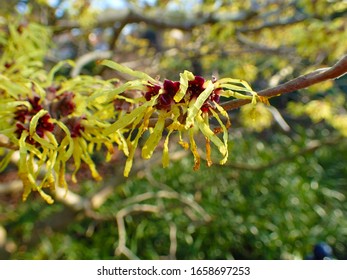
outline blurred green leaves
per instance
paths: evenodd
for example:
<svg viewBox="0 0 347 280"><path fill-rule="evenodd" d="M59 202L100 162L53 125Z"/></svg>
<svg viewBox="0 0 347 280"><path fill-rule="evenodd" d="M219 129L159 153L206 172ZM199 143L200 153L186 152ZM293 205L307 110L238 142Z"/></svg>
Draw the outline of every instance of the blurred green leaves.
<svg viewBox="0 0 347 280"><path fill-rule="evenodd" d="M310 129L309 134L297 127L297 134L289 136L257 137L246 132L240 137L235 132L229 164L225 166L201 167L201 171L191 172L192 157L186 157L172 164L166 169L149 167L141 172L141 176L118 186L102 207L98 210L99 214L116 215L120 210L136 205L157 205L164 210L158 213L137 212L125 216L124 221L127 234L127 247L138 257L144 259L169 258L172 241L177 247L173 256L180 259L301 259L310 252L312 247L316 242L324 240L335 248L335 254L340 258L344 258L347 235L346 210L346 188L347 182L346 159L347 143L337 139L333 149L324 142L324 131ZM124 259L125 255L114 255L118 244L118 233L115 219L111 219L107 222L95 221L89 218L83 218L72 224L62 234L57 232L47 232L31 250L15 253L12 258L85 259ZM10 238L17 239L24 233L25 225L39 221L50 208L43 205L39 216L27 214L40 209L28 211L28 207L32 207L29 202L19 208L15 220L22 220L10 226L15 234ZM310 134L321 140L315 149L303 151L303 147L310 147L312 140ZM277 158L282 158L281 162L271 165ZM10 222L5 220L5 225L9 226ZM190 206L185 200L191 201ZM30 230L25 233L30 236Z"/></svg>

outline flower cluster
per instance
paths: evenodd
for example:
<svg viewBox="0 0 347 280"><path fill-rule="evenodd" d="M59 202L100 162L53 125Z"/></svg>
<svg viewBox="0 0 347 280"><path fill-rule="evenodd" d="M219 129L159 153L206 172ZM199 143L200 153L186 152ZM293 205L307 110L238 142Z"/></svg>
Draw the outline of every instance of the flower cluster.
<svg viewBox="0 0 347 280"><path fill-rule="evenodd" d="M190 72L186 71L181 76L180 81L164 80L162 86L157 84L153 85L149 84L144 95L147 101L156 98L156 103L153 108L157 109L158 118L158 122L146 143L142 151L143 158L149 158L152 154L155 147L153 143L158 144L158 138L162 135L164 128L163 121L166 119L171 119L175 121L168 127L168 134L167 139L164 144L163 163L165 167L168 163L168 137L174 131L179 131L182 140L182 132L188 132L190 144L181 140L180 144L187 149L190 145L195 161L194 170L198 169L200 165L200 158L194 138L197 129L201 131L205 136L206 142L206 158L208 166L212 164L210 142L211 141L218 147L220 152L224 157L221 161L222 165L226 160L228 155L227 144L227 130L230 125L230 122L227 113L218 105L222 91L220 88L215 88L211 81L206 81L202 76L195 76ZM223 143L208 126L210 114L218 120L225 135ZM227 122L224 126L217 113L213 110L216 109L227 118ZM197 127L193 126L195 122Z"/></svg>
<svg viewBox="0 0 347 280"><path fill-rule="evenodd" d="M100 63L105 66L136 78L122 84L116 79L104 80L97 77L81 76L70 78L58 76L59 70L64 64L74 65L71 61L61 61L48 72L44 70L42 61L43 55L38 50L37 38L48 35L38 26L28 24L19 30L13 26L9 26L10 33L3 36L7 44L3 45L2 64L0 62L0 118L5 121L0 122L0 171L4 170L10 161L14 152L19 151L18 174L24 186L23 197L24 201L32 191L36 191L49 203L53 203L53 198L46 191L47 187L53 192L56 187L68 188L66 178L67 165L72 168L71 180L76 182L76 175L83 163L88 166L93 178L97 180L102 179L93 160L93 153L103 148L106 152L105 161L110 160L115 149L124 153L126 159L123 176L128 176L131 170L136 152L139 148L144 159L151 158L156 148L162 146L162 163L165 168L169 163L169 143L176 142L194 155L194 170L200 167L201 156L199 135L203 135L205 151L204 156L208 165L212 165L213 153L212 145L217 148L220 164L224 164L228 157L228 130L230 123L228 114L219 103L221 98L240 98L249 99L254 102L259 99L246 82L233 79L207 80L188 71L181 72L179 81L165 80L161 82L141 72L133 70L109 60ZM26 56L34 52L36 56ZM209 123L214 119L214 127ZM17 47L24 45L25 49Z"/></svg>
<svg viewBox="0 0 347 280"><path fill-rule="evenodd" d="M28 98L28 102L32 106L29 108L24 105L18 107L15 113L15 120L17 120L16 124L16 128L15 132L18 138L22 135L23 131L29 132L30 128L30 124L34 116L44 109L40 103L40 96L35 96L32 98ZM51 117L48 112L44 114L37 120L37 124L35 128L35 132L39 137L43 138L46 131L47 132L52 132L54 128L54 124L51 121ZM34 139L30 135L27 139L28 142L32 144L36 143Z"/></svg>
<svg viewBox="0 0 347 280"><path fill-rule="evenodd" d="M112 82L105 81L92 77L77 77L73 79L67 79L57 76L60 67L69 62L58 63L49 73L40 67L43 56L26 56L31 52L38 54L35 50L39 44L30 40L38 37L28 38L27 32L36 33L42 37L46 34L38 27L29 26L22 28L20 32L11 25L9 29L15 36L7 36L8 43L2 47L2 58L3 64L0 63L0 120L0 172L6 168L15 152L19 154L18 167L18 175L24 184L23 201L27 198L32 191L36 191L49 203L53 203L53 198L44 190L48 188L54 191L57 186L67 189L66 173L67 165L71 165L73 170L71 178L76 182L76 175L83 163L87 164L94 179L101 179L92 159L92 155L96 149L100 149L103 144L108 150L107 160L113 151L112 141L118 141L117 136L111 140L103 135L104 121L111 119L114 114L114 110L109 110L108 114L104 116L106 108L86 101L95 92L102 89L106 91L114 88ZM17 63L17 60L21 60L21 64Z"/></svg>
<svg viewBox="0 0 347 280"><path fill-rule="evenodd" d="M38 191L49 204L54 200L44 191L45 187L54 190L56 186L67 188L65 176L67 162L75 165L71 180L76 181L76 175L83 161L88 165L94 179L101 179L91 155L102 146L106 147L107 153L106 160L110 159L115 148L123 152L126 157L124 176L128 176L131 170L136 150L140 148L143 159L149 159L159 144L163 143L162 163L165 168L169 163L169 143L173 133L177 132L178 143L185 149L190 149L194 158L194 170L199 169L201 158L196 137L200 133L205 137L205 158L208 166L212 164L212 143L221 155L220 163L224 165L228 156L228 130L230 123L228 114L219 104L221 97L233 97L255 99L256 95L245 82L238 80L206 80L187 71L181 74L179 81L166 80L162 82L153 79L143 73L134 71L111 61L105 61L104 64L117 70L135 75L138 79L115 85L113 80L108 81L79 77L65 81L56 86L54 80L47 80L48 86L44 87L23 86L22 91L28 94L16 95L10 87L6 93L8 104L3 108L11 108L15 128L9 138L18 148L20 155L18 175L23 182L24 188L23 199L27 198L31 191ZM212 128L209 121L214 118L217 122L217 127ZM141 93L141 96L131 96L131 92ZM1 162L8 162L10 153ZM84 84L83 90L80 84Z"/></svg>
<svg viewBox="0 0 347 280"><path fill-rule="evenodd" d="M124 173L128 177L132 164L135 150L139 144L139 139L146 139L142 148L142 157L146 159L150 158L163 137L163 153L162 162L164 167L169 164L169 139L173 132L177 132L179 137L178 143L185 149L190 149L194 157L194 170L199 168L201 159L195 137L199 131L204 136L206 151L205 156L208 167L212 164L211 143L215 145L222 157L219 164L224 164L228 157L228 130L230 123L228 114L219 104L221 97L233 97L249 99L255 102L257 97L247 83L241 80L229 79L213 80L207 80L188 71L181 74L179 81L165 80L161 82L153 79L140 72L134 71L111 61L104 61L103 64L118 71L127 73L140 79L126 83L122 90L131 89L136 89L142 92L143 97L135 100L137 107L108 126L104 130L104 135L113 135L119 133L125 133L129 136L123 144L122 149L127 157ZM212 129L209 122L213 117L220 126ZM100 93L93 98L101 98ZM113 99L111 95L105 99ZM119 90L114 93L119 94Z"/></svg>
<svg viewBox="0 0 347 280"><path fill-rule="evenodd" d="M15 122L14 136L9 137L18 147L20 158L18 165L19 169L18 173L24 185L23 199L25 200L32 191L38 191L49 204L53 202L52 197L43 191L44 187L54 190L56 186L67 188L67 183L65 178L66 166L68 162L75 165L71 180L76 181L76 175L83 161L88 165L94 178L98 180L102 178L97 171L91 156L96 145L99 150L101 144L105 144L110 155L113 151L112 141L103 135L100 127L95 118L100 119L95 110L100 111L96 108L92 109L92 104L86 104L85 99L92 94L93 89L100 87L95 85L98 81L91 81L89 92L86 96L82 96L77 87L81 81L71 79L67 84L63 83L58 87L50 86L39 89L41 96L30 91L25 99L18 95L16 101L9 99L9 104L13 104L12 110ZM105 82L103 85L105 89L112 86Z"/></svg>
<svg viewBox="0 0 347 280"><path fill-rule="evenodd" d="M148 102L153 96L159 95L155 109L162 110L171 111L171 105L182 103L182 101L177 102L173 99L180 88L180 81L173 81L165 79L162 86L158 85L148 85L147 90L144 95ZM185 97L185 101L189 101L196 100L205 89L205 84L206 82L204 78L200 76L194 76L194 79L188 81L188 86ZM208 112L209 108L213 107L211 102L219 103L220 98L219 93L219 89L216 89L210 94L208 98L204 103L201 108L201 112Z"/></svg>

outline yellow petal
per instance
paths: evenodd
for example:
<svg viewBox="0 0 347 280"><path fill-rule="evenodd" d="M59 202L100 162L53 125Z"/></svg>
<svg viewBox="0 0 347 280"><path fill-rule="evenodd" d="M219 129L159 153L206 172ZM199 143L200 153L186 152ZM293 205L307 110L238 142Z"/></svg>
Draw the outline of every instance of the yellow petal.
<svg viewBox="0 0 347 280"><path fill-rule="evenodd" d="M118 145L118 149L123 151L126 157L127 156L129 155L129 148L126 140L123 134L118 131L114 136L114 140Z"/></svg>
<svg viewBox="0 0 347 280"><path fill-rule="evenodd" d="M226 160L227 162L228 154L228 130L227 128L220 119L217 113L212 109L210 109L210 111L214 117L218 122L220 125L223 132L223 140L226 151L224 158L220 161L220 164L225 164ZM226 111L219 105L218 104L214 104L217 105L217 109L221 111L219 112L222 112L222 115L226 114L227 120L227 125L231 124L230 123L230 121Z"/></svg>
<svg viewBox="0 0 347 280"><path fill-rule="evenodd" d="M136 136L134 140L128 145L129 147L129 155L126 161L124 170L123 175L126 177L128 177L131 170L135 153L138 143L139 140L143 133L147 130L150 116L152 115L153 111L153 109L151 108L146 108L147 110L148 111L144 114L143 121L139 128Z"/></svg>
<svg viewBox="0 0 347 280"><path fill-rule="evenodd" d="M206 157L207 165L209 168L212 164L211 155L211 149L209 137L208 139L206 136L205 140L206 138L206 145L205 143L206 149Z"/></svg>
<svg viewBox="0 0 347 280"><path fill-rule="evenodd" d="M186 92L188 88L188 82L195 79L195 76L190 72L185 70L183 74L182 72L180 75L180 85L179 89L175 95L174 97L174 101L178 103L179 102L180 102L186 93Z"/></svg>
<svg viewBox="0 0 347 280"><path fill-rule="evenodd" d="M266 105L270 106L269 98L267 97L262 96L258 96L260 102L264 103Z"/></svg>
<svg viewBox="0 0 347 280"><path fill-rule="evenodd" d="M178 143L186 150L190 149L189 148L189 143L187 143L187 142L183 140L182 133L181 129L180 131L179 129L179 141Z"/></svg>
<svg viewBox="0 0 347 280"><path fill-rule="evenodd" d="M245 81L240 79L226 78L222 78L215 83L216 87L220 88L228 88L232 90L236 90L245 91L251 92L252 90L248 83ZM238 83L244 87L237 86Z"/></svg>
<svg viewBox="0 0 347 280"><path fill-rule="evenodd" d="M223 107L218 104L219 103L214 102L214 105L221 114L223 116L227 119L227 124L226 122L225 126L227 130L231 125L231 122L227 111L225 111ZM221 123L222 123L216 112L214 116L216 115L217 116L216 118L220 124ZM212 113L215 112L213 109L210 109L210 110Z"/></svg>
<svg viewBox="0 0 347 280"><path fill-rule="evenodd" d="M212 81L208 81L205 83L206 87L204 91L203 91L195 101L193 99L189 105L185 128L187 129L194 123L194 119L197 114L199 113L202 106L206 100L207 100L214 88Z"/></svg>
<svg viewBox="0 0 347 280"><path fill-rule="evenodd" d="M145 159L149 159L152 155L154 150L157 146L159 142L162 137L162 134L165 127L165 121L168 114L165 114L161 113L158 118L157 122L154 128L152 133L147 140L144 145L142 149L142 157Z"/></svg>
<svg viewBox="0 0 347 280"><path fill-rule="evenodd" d="M104 135L108 135L112 133L114 133L121 129L131 125L136 119L142 119L142 118L146 111L148 107L152 106L154 102L157 99L153 99L143 104L139 107L135 109L131 112L129 114L125 115L114 123L107 127L104 132Z"/></svg>
<svg viewBox="0 0 347 280"><path fill-rule="evenodd" d="M200 156L198 152L198 151L194 138L194 129L189 129L189 135L190 143L190 147L194 157L194 163L193 170L197 171L200 167Z"/></svg>
<svg viewBox="0 0 347 280"><path fill-rule="evenodd" d="M43 189L39 188L37 190L43 199L49 204L53 204L54 202L54 201L51 196L50 196L43 191L41 190Z"/></svg>
<svg viewBox="0 0 347 280"><path fill-rule="evenodd" d="M215 134L204 121L202 117L201 116L197 116L196 118L197 122L196 123L202 133L216 145L219 150L219 151L224 157L225 158L227 157L228 153L227 147Z"/></svg>
<svg viewBox="0 0 347 280"><path fill-rule="evenodd" d="M4 171L5 169L8 165L14 152L15 151L8 151L5 155L0 162L0 172Z"/></svg>
<svg viewBox="0 0 347 280"><path fill-rule="evenodd" d="M123 99L130 103L134 103L134 101L135 100L119 95L128 90L142 90L146 86L146 82L138 80L133 80L135 81L129 81L121 85L116 88L113 88L109 90L100 90L95 92L86 100L88 104L93 104L94 106L93 102L96 101L99 103L106 103L111 101L115 99L115 98L119 99Z"/></svg>
<svg viewBox="0 0 347 280"><path fill-rule="evenodd" d="M174 130L170 130L167 135L165 139L163 148L162 163L163 167L166 168L169 164L170 160L169 155L169 147L168 149L169 138L171 134L173 131Z"/></svg>
<svg viewBox="0 0 347 280"><path fill-rule="evenodd" d="M144 80L149 81L153 83L156 83L157 81L145 73L138 71L133 70L123 65L122 65L110 60L104 60L99 64L106 66L115 70L122 73L138 78Z"/></svg>
<svg viewBox="0 0 347 280"><path fill-rule="evenodd" d="M70 66L75 66L75 62L72 60L64 60L59 62L50 70L50 72L48 74L47 80L49 84L51 84L53 83L55 74L66 64L68 64Z"/></svg>
<svg viewBox="0 0 347 280"><path fill-rule="evenodd" d="M72 180L75 184L77 181L76 175L81 165L81 160L82 154L81 147L79 142L80 142L79 138L73 138L74 145L73 154L72 154L74 161L75 169L72 174Z"/></svg>
<svg viewBox="0 0 347 280"><path fill-rule="evenodd" d="M41 109L37 114L33 116L30 122L29 133L31 137L36 133L36 129L38 122L39 119L47 113L49 112L45 111L47 110Z"/></svg>

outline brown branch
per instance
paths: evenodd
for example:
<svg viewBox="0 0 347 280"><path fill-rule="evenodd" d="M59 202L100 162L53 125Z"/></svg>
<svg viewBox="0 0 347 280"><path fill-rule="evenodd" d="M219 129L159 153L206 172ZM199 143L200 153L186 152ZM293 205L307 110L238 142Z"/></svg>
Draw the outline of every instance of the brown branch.
<svg viewBox="0 0 347 280"><path fill-rule="evenodd" d="M130 206L129 206L122 209L117 213L116 217L116 221L118 229L118 233L119 239L117 248L115 250L115 255L119 256L122 255L126 256L129 259L140 259L127 247L126 243L127 239L127 235L124 221L126 217L127 216L135 212L140 212L159 213L163 210L158 206L147 204L135 204Z"/></svg>
<svg viewBox="0 0 347 280"><path fill-rule="evenodd" d="M284 55L293 54L295 50L292 48L282 46L278 47L272 47L258 43L256 43L247 38L246 36L239 32L237 32L236 35L236 39L240 44L244 45L252 51L254 52L255 51L260 52L264 54L273 54Z"/></svg>
<svg viewBox="0 0 347 280"><path fill-rule="evenodd" d="M292 25L299 23L307 19L307 17L303 15L300 14L289 18L279 19L281 20L270 22L266 22L260 25L253 27L245 26L238 28L237 29L238 32L247 33L258 32L263 29L268 28L272 28L281 27L285 26Z"/></svg>
<svg viewBox="0 0 347 280"><path fill-rule="evenodd" d="M0 139L0 147L12 150L18 150L18 146L12 143L2 142L2 139Z"/></svg>
<svg viewBox="0 0 347 280"><path fill-rule="evenodd" d="M4 194L20 192L23 188L23 184L21 180L13 180L9 182L0 183L0 195Z"/></svg>
<svg viewBox="0 0 347 280"><path fill-rule="evenodd" d="M101 51L97 50L85 54L81 56L76 60L75 65L72 69L70 73L71 77L75 77L79 75L81 72L84 66L93 61L94 61L102 59L108 59L112 56L112 52L110 51Z"/></svg>
<svg viewBox="0 0 347 280"><path fill-rule="evenodd" d="M125 21L123 21L119 23L119 26L115 26L113 29L113 33L109 41L109 45L108 48L111 52L115 47L117 46L115 46L118 39L122 32L122 31L127 24L127 22Z"/></svg>
<svg viewBox="0 0 347 280"><path fill-rule="evenodd" d="M236 31L244 33L253 32L257 32L266 28L281 27L298 23L307 19L307 16L296 11L298 14L288 18L282 18L276 21L267 22L265 17L270 16L261 12L259 6L256 5L247 10L232 12L223 12L215 10L209 13L202 12L193 14L188 12L179 17L174 13L160 11L152 15L146 14L142 10L138 10L134 8L129 8L113 10L108 10L101 13L97 16L95 27L107 27L114 26L115 23L121 23L121 28L116 32L119 32L127 24L144 22L145 23L163 29L178 29L186 31L189 31L196 27L207 24L211 24L223 22L241 22L245 23L254 18L258 18L266 22L256 26L244 26L236 28ZM81 27L79 21L65 20L58 20L56 26L53 27L57 33L72 29ZM281 8L276 12L279 13L288 7Z"/></svg>
<svg viewBox="0 0 347 280"><path fill-rule="evenodd" d="M260 96L270 98L293 92L294 91L306 88L310 86L327 80L339 78L347 73L347 54L336 63L336 64L331 67L317 70L307 74L298 77L292 80L278 86L259 91L258 94ZM251 100L245 99L233 99L235 100L228 101L222 104L222 107L227 111L239 108L240 107L251 102Z"/></svg>
<svg viewBox="0 0 347 280"><path fill-rule="evenodd" d="M190 30L198 26L205 24L212 24L218 22L242 22L250 19L258 14L257 11L250 10L244 11L240 11L233 13L223 13L213 12L213 13L198 15L200 14L193 15L190 13L185 14L183 18L178 18L172 13L160 14L160 17L157 15L152 16L144 14L143 11L136 11L133 9L119 9L117 10L111 10L101 13L97 18L95 26L98 27L113 26L116 22L120 22L123 24L138 23L143 22L161 28L166 28L171 29L175 28L183 30ZM56 32L60 32L80 27L79 21L64 20L60 20L54 28Z"/></svg>

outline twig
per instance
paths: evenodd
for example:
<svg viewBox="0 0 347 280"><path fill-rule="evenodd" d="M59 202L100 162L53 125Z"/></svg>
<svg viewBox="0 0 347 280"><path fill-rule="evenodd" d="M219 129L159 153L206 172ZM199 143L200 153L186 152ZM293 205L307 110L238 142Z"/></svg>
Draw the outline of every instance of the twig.
<svg viewBox="0 0 347 280"><path fill-rule="evenodd" d="M242 44L254 51L260 52L264 54L274 54L283 55L292 54L296 51L295 50L294 48L284 47L283 46L277 47L272 47L258 43L256 43L247 38L246 36L239 32L237 32L236 35L236 39Z"/></svg>
<svg viewBox="0 0 347 280"><path fill-rule="evenodd" d="M169 226L170 228L170 244L169 255L169 259L172 260L176 259L177 245L177 227L175 223L172 222L171 221Z"/></svg>
<svg viewBox="0 0 347 280"><path fill-rule="evenodd" d="M130 214L136 212L160 213L160 207L152 205L143 205L135 204L122 209L117 213L116 217L117 227L118 225L119 242L115 252L116 255L124 255L129 259L139 259L126 245L126 230L124 220L125 217Z"/></svg>
<svg viewBox="0 0 347 280"><path fill-rule="evenodd" d="M258 32L263 29L268 28L282 27L284 26L296 24L301 22L307 19L307 17L303 15L298 15L289 18L285 18L277 21L270 22L266 22L260 25L256 26L248 27L250 26L244 26L240 28L239 28L236 30L243 33L254 32Z"/></svg>
<svg viewBox="0 0 347 280"><path fill-rule="evenodd" d="M7 238L7 233L6 229L2 226L0 224L0 248L5 246L5 245Z"/></svg>
<svg viewBox="0 0 347 280"><path fill-rule="evenodd" d="M7 233L6 229L2 226L0 224L0 259L8 259L8 258L10 254L6 248L6 243L8 243L7 237Z"/></svg>
<svg viewBox="0 0 347 280"><path fill-rule="evenodd" d="M100 208L115 191L115 187L112 185L107 185L103 187L96 193L90 198L91 206L93 209L97 209Z"/></svg>
<svg viewBox="0 0 347 280"><path fill-rule="evenodd" d="M71 77L75 77L79 75L80 74L83 67L87 64L93 61L101 59L107 59L111 57L112 56L112 52L110 51L94 51L83 55L78 58L74 67L72 68L71 73Z"/></svg>
<svg viewBox="0 0 347 280"><path fill-rule="evenodd" d="M259 91L258 94L260 96L269 98L289 93L298 90L306 88L310 86L327 80L339 78L347 73L347 55L339 60L336 64L331 67L317 70L312 72L305 75L300 76L292 80L278 86L263 90ZM233 99L235 100L228 101L222 104L223 108L228 111L239 108L240 107L251 102L251 100L243 99Z"/></svg>
<svg viewBox="0 0 347 280"><path fill-rule="evenodd" d="M161 14L161 18L144 14L142 10L138 11L128 8L126 9L110 10L102 13L99 15L96 21L95 27L113 26L115 22L121 22L125 24L145 22L146 23L159 28L190 30L198 26L205 24L212 24L218 22L242 22L250 19L258 14L257 11L248 10L231 13L219 13L215 12L207 14L195 14L190 13L185 14L184 18L176 19L174 15L169 13L165 14ZM54 28L56 32L62 32L71 29L80 27L79 21L64 20L60 20Z"/></svg>
<svg viewBox="0 0 347 280"><path fill-rule="evenodd" d="M12 150L18 150L18 146L12 143L2 142L0 138L0 147L1 147Z"/></svg>
<svg viewBox="0 0 347 280"><path fill-rule="evenodd" d="M0 194L13 193L22 191L23 187L23 184L21 180L13 180L13 181L5 183L0 183Z"/></svg>
<svg viewBox="0 0 347 280"><path fill-rule="evenodd" d="M108 49L111 51L114 49L117 41L122 32L122 31L127 24L126 21L121 21L119 24L119 26L114 26L113 31L113 33L109 41Z"/></svg>
<svg viewBox="0 0 347 280"><path fill-rule="evenodd" d="M58 187L55 190L55 198L66 206L67 206L76 212L78 212L91 208L90 202L88 199L81 196L75 193L70 190L66 190L62 188Z"/></svg>
<svg viewBox="0 0 347 280"><path fill-rule="evenodd" d="M147 192L130 198L123 201L124 204L129 204L138 203L147 200L155 198L175 199L180 201L182 204L191 209L192 209L201 216L204 222L210 222L212 219L208 213L197 203L193 200L189 198L174 191L170 191L160 190L162 191L154 192Z"/></svg>

